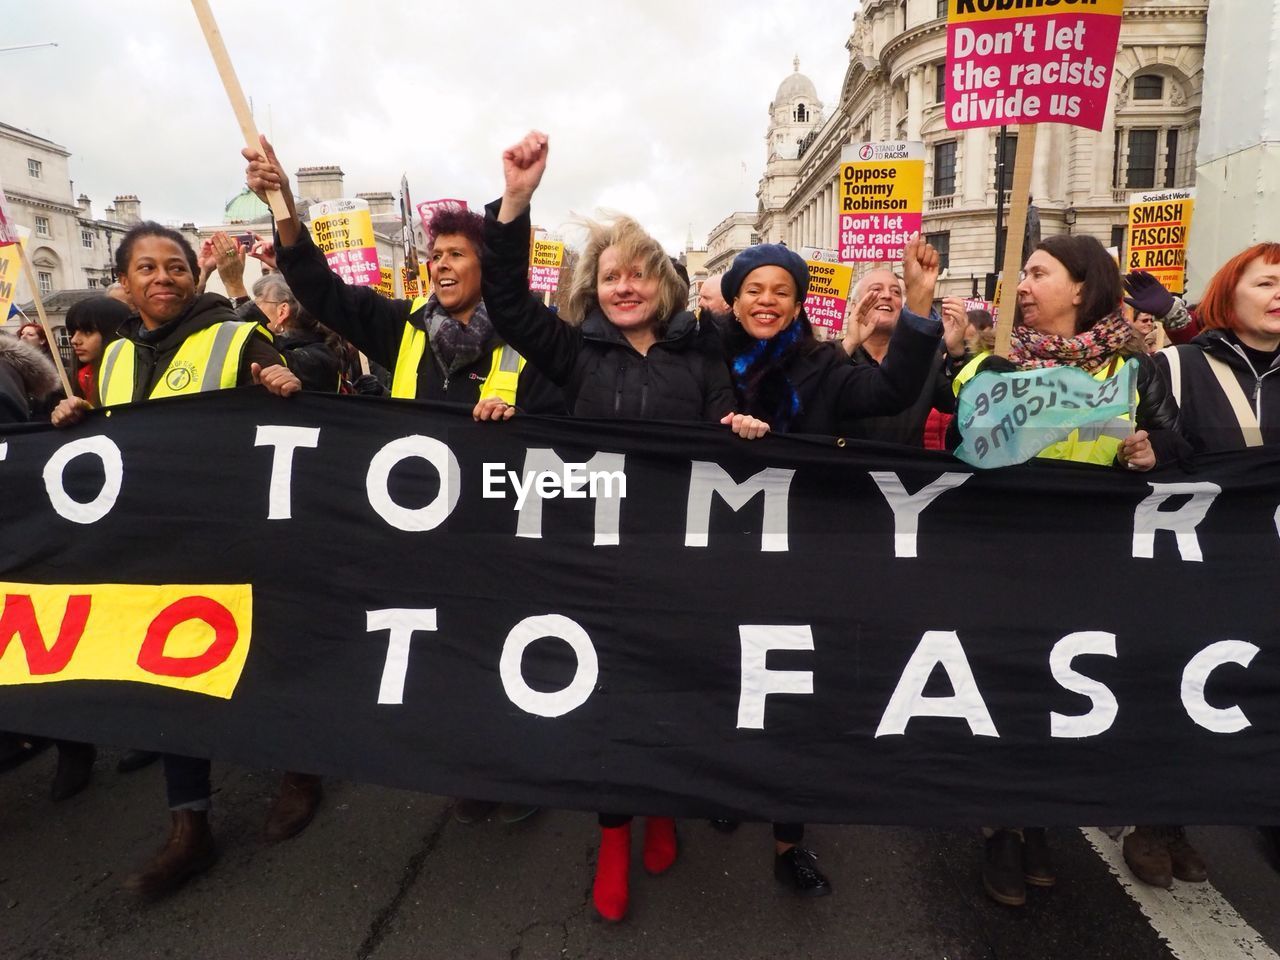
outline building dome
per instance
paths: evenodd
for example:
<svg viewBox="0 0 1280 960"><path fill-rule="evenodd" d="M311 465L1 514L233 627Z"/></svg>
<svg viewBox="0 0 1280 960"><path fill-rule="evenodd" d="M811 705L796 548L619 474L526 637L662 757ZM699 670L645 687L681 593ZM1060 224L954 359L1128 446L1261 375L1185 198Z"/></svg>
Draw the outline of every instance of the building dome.
<svg viewBox="0 0 1280 960"><path fill-rule="evenodd" d="M818 97L817 90L810 78L799 72L799 62L798 57L793 62L794 72L786 77L779 86L775 95L774 103L780 104L803 98L813 102L817 101Z"/></svg>
<svg viewBox="0 0 1280 960"><path fill-rule="evenodd" d="M239 194L228 202L224 209L224 224L255 223L269 219L270 213L270 208L246 187Z"/></svg>

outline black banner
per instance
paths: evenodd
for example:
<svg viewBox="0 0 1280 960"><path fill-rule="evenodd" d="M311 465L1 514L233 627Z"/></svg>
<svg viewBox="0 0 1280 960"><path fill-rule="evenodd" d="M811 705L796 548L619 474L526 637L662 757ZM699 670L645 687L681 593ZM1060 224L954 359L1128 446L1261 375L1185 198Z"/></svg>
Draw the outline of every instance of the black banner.
<svg viewBox="0 0 1280 960"><path fill-rule="evenodd" d="M773 437L749 443L711 426L533 419L477 425L460 411L401 401L309 396L280 401L252 389L124 407L70 430L13 429L1 440L0 728L314 772L456 795L607 811L811 822L974 824L981 823L1280 822L1280 662L1276 592L1280 563L1280 451L1262 450L1139 475L1106 468L1047 462L977 474L946 455L818 438Z"/></svg>

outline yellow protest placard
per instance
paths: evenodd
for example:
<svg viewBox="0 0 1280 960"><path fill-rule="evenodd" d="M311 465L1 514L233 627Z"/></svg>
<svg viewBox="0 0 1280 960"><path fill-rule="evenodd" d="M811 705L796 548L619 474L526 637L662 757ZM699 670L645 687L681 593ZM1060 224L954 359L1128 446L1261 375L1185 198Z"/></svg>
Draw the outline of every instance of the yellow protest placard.
<svg viewBox="0 0 1280 960"><path fill-rule="evenodd" d="M532 243L530 265L530 290L547 292L556 290L565 249L563 242L537 239Z"/></svg>
<svg viewBox="0 0 1280 960"><path fill-rule="evenodd" d="M902 258L907 239L921 228L923 211L924 145L919 141L851 144L843 149L838 184L837 226L839 241L839 260L844 263L895 262Z"/></svg>
<svg viewBox="0 0 1280 960"><path fill-rule="evenodd" d="M15 296L18 279L21 273L21 265L19 244L25 245L29 230L19 226L16 228L19 239L18 243L0 246L0 322L4 321L7 317Z"/></svg>
<svg viewBox="0 0 1280 960"><path fill-rule="evenodd" d="M380 269L370 210L367 201L358 198L326 201L313 205L310 228L315 243L325 255L330 268L349 284L371 286L378 282Z"/></svg>
<svg viewBox="0 0 1280 960"><path fill-rule="evenodd" d="M805 313L813 327L826 331L828 338L842 334L847 304L852 284L853 267L838 262L838 251L804 247L799 251L809 267L809 286L804 304Z"/></svg>
<svg viewBox="0 0 1280 960"><path fill-rule="evenodd" d="M1170 292L1181 293L1185 288L1185 261L1194 202L1194 187L1143 192L1131 196L1125 259L1126 271L1142 270L1153 274Z"/></svg>

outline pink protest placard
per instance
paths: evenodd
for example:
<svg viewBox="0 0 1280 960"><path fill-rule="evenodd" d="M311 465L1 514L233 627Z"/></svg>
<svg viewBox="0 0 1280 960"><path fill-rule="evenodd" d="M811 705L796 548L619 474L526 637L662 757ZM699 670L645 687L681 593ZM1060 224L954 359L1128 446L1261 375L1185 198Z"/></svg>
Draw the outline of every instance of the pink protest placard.
<svg viewBox="0 0 1280 960"><path fill-rule="evenodd" d="M974 0L948 0L945 122L950 129L1057 122L1101 131L1107 106L1124 0Z"/></svg>
<svg viewBox="0 0 1280 960"><path fill-rule="evenodd" d="M425 232L429 238L432 232L431 225L432 220L440 210L469 210L468 204L464 201L456 199L438 199L440 200L427 201L417 204L417 209Z"/></svg>
<svg viewBox="0 0 1280 960"><path fill-rule="evenodd" d="M531 291L546 292L551 292L557 289L560 271L558 267L536 267L531 267L529 287Z"/></svg>

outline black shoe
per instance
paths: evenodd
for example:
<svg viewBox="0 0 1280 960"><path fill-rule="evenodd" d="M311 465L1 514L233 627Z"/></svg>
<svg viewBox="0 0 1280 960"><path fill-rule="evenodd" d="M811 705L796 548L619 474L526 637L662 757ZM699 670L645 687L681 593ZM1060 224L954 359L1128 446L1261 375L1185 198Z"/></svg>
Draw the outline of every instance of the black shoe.
<svg viewBox="0 0 1280 960"><path fill-rule="evenodd" d="M807 897L816 897L828 895L832 892L831 884L827 878L816 866L816 855L809 850L796 846L783 853L775 855L774 873L777 880L791 888L797 895Z"/></svg>
<svg viewBox="0 0 1280 960"><path fill-rule="evenodd" d="M453 816L456 821L463 824L472 824L486 819L497 809L498 804L494 802L464 798L459 798L455 801Z"/></svg>
<svg viewBox="0 0 1280 960"><path fill-rule="evenodd" d="M96 749L95 745L61 740L57 742L58 752L58 762L50 796L55 802L67 799L82 791L90 780L93 765L96 758Z"/></svg>
<svg viewBox="0 0 1280 960"><path fill-rule="evenodd" d="M1265 825L1259 827L1272 867L1280 872L1280 826Z"/></svg>
<svg viewBox="0 0 1280 960"><path fill-rule="evenodd" d="M1048 844L1046 828L1040 827L1028 827L1023 829L1023 862L1024 878L1026 883L1038 887L1053 887L1057 881Z"/></svg>
<svg viewBox="0 0 1280 960"><path fill-rule="evenodd" d="M997 830L985 843L985 857L982 869L982 879L984 890L994 901L1007 906L1023 906L1026 899L1026 883L1024 875L1023 850L1023 839L1011 830Z"/></svg>
<svg viewBox="0 0 1280 960"><path fill-rule="evenodd" d="M717 818L713 818L708 821L711 827L723 834L731 834L737 830L740 825L739 821L729 819Z"/></svg>
<svg viewBox="0 0 1280 960"><path fill-rule="evenodd" d="M52 741L42 738L10 733L0 733L0 773L16 768L49 747Z"/></svg>
<svg viewBox="0 0 1280 960"><path fill-rule="evenodd" d="M118 773L127 774L144 768L159 759L160 754L155 752L132 749L128 749L123 752L118 761L116 769Z"/></svg>
<svg viewBox="0 0 1280 960"><path fill-rule="evenodd" d="M522 822L539 812L540 807L533 805L510 803L501 803L497 809L497 818L502 824L512 825Z"/></svg>

